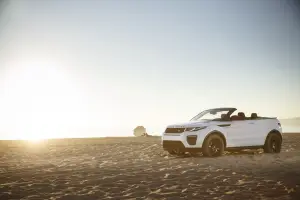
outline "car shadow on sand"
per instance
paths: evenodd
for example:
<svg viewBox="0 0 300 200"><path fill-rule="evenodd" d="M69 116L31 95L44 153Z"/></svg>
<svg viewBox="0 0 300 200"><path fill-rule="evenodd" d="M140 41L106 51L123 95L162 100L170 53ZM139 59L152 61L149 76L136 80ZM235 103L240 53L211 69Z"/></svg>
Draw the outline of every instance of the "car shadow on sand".
<svg viewBox="0 0 300 200"><path fill-rule="evenodd" d="M233 156L250 155L262 155L263 153L263 151L259 150L243 150L239 151L225 151L223 155L221 156ZM209 158L209 157L205 157L201 152L197 153L186 153L183 155L170 155L170 157L173 157L178 159L181 158ZM212 158L218 158L216 157L211 157Z"/></svg>

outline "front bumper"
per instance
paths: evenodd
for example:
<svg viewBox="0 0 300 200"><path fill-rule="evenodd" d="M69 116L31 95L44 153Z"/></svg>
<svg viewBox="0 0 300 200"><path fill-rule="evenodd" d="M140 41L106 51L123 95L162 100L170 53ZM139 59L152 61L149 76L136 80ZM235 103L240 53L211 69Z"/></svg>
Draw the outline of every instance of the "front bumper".
<svg viewBox="0 0 300 200"><path fill-rule="evenodd" d="M197 151L201 150L202 146L202 144L205 138L204 138L206 134L205 134L204 130L200 130L196 132L184 132L179 134L171 133L163 133L162 136L162 145L165 150L169 150L178 149L186 151L191 151L195 150Z"/></svg>
<svg viewBox="0 0 300 200"><path fill-rule="evenodd" d="M183 143L180 141L174 141L164 140L162 145L163 145L163 149L167 151L175 150L175 149L180 151L181 152L197 152L201 151L201 148L197 147L189 148L191 147L185 147Z"/></svg>

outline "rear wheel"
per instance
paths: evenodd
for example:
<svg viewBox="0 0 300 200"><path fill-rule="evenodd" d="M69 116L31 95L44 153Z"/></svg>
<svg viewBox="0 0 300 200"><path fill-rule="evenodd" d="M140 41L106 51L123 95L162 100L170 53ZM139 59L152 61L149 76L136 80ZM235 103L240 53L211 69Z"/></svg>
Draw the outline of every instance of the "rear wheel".
<svg viewBox="0 0 300 200"><path fill-rule="evenodd" d="M203 146L203 155L209 157L214 157L221 156L223 153L225 148L224 141L221 136L220 136L217 134L212 134L206 139L205 140Z"/></svg>
<svg viewBox="0 0 300 200"><path fill-rule="evenodd" d="M264 147L264 152L267 153L280 153L281 150L282 140L279 134L274 133L270 133L272 134L269 134L265 142Z"/></svg>

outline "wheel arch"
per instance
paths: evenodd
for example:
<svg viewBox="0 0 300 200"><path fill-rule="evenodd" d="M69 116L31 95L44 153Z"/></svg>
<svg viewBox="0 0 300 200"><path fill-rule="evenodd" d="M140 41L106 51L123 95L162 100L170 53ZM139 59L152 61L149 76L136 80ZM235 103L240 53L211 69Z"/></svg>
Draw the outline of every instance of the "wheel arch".
<svg viewBox="0 0 300 200"><path fill-rule="evenodd" d="M215 130L210 132L205 136L205 137L202 144L202 147L204 143L208 137L215 134L218 135L223 139L225 148L227 147L227 143L226 138L222 132Z"/></svg>

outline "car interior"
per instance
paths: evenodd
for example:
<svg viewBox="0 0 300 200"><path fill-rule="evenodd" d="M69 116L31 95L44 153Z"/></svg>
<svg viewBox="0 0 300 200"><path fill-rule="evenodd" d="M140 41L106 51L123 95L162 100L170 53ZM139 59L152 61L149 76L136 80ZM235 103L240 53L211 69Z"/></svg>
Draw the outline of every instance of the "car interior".
<svg viewBox="0 0 300 200"><path fill-rule="evenodd" d="M230 116L230 117L226 114L222 114L221 116L221 120L224 121L232 121L247 120L254 120L258 118L258 117L257 113L252 113L250 117L246 117L244 113L245 112L238 112L238 114L236 115Z"/></svg>

